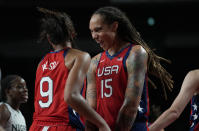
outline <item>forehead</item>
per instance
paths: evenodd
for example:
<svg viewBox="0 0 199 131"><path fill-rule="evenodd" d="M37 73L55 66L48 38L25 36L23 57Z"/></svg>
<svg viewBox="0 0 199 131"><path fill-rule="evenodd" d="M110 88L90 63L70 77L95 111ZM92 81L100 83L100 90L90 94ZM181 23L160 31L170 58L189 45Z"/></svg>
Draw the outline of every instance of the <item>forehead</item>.
<svg viewBox="0 0 199 131"><path fill-rule="evenodd" d="M89 24L90 28L91 28L91 27L103 24L103 20L102 16L98 14L95 14L91 17L90 22L90 26Z"/></svg>
<svg viewBox="0 0 199 131"><path fill-rule="evenodd" d="M25 80L22 78L20 78L20 83L25 83Z"/></svg>
<svg viewBox="0 0 199 131"><path fill-rule="evenodd" d="M26 84L24 79L20 77L18 77L12 82L15 84Z"/></svg>

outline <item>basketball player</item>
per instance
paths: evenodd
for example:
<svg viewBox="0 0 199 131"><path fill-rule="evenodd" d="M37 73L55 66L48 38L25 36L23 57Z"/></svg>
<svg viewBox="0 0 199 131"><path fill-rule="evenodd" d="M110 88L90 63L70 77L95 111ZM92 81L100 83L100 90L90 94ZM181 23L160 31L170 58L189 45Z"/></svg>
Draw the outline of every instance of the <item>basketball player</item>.
<svg viewBox="0 0 199 131"><path fill-rule="evenodd" d="M1 82L1 93L0 112L0 126L1 126L7 131L14 131L12 130L21 131L26 131L27 129L25 119L21 112L19 108L22 103L26 103L28 99L28 90L26 86L26 83L24 79L17 75L7 75Z"/></svg>
<svg viewBox="0 0 199 131"><path fill-rule="evenodd" d="M154 53L147 45L136 30L127 17L122 11L115 7L102 7L95 11L91 17L89 26L91 33L93 39L103 48L104 52L101 53L92 58L91 64L88 72L87 79L88 79L87 96L88 103L104 118L112 130L119 131L127 131L131 130L136 131L148 131L148 124L149 106L147 82L148 78L146 74L151 73L160 78L163 84L164 83L168 88L172 88L173 82L170 75L160 64L160 60L165 60ZM93 125L86 121L86 128L93 130L92 129Z"/></svg>
<svg viewBox="0 0 199 131"><path fill-rule="evenodd" d="M199 111L199 94L198 96L199 90L199 70L192 70L186 75L181 87L181 89L178 95L170 107L170 108L163 112L161 116L149 127L150 131L158 131L166 127L176 120L180 115L183 111L186 106L191 99L191 107L190 126L190 131L198 131L199 129L199 117L198 119Z"/></svg>
<svg viewBox="0 0 199 131"><path fill-rule="evenodd" d="M76 35L75 28L74 30L73 24L70 18L66 13L47 10L48 9L39 8L39 10L44 16L41 22L41 29L40 38L44 43L45 39L52 47L54 50L45 55L45 56L41 61L38 66L36 74L35 87L35 102L34 100L35 111L33 115L33 122L30 128L30 131L66 131L70 131L85 130L82 124L74 113L73 109L98 127L100 131L108 131L110 130L108 126L102 117L98 114L86 103L85 99L81 96L80 92L90 63L90 58L89 54L76 49L70 48Z"/></svg>
<svg viewBox="0 0 199 131"><path fill-rule="evenodd" d="M1 91L1 75L2 77L1 71L1 67L0 70L0 93ZM0 131L4 131L3 127L0 125ZM1 94L0 96L1 98Z"/></svg>

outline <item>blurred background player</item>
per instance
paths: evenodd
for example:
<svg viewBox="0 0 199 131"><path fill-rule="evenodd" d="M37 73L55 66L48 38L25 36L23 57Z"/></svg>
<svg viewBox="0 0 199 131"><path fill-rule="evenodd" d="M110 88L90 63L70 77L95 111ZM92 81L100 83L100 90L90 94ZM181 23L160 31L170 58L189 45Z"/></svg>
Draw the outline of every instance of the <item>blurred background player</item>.
<svg viewBox="0 0 199 131"><path fill-rule="evenodd" d="M0 112L0 125L7 131L14 131L12 130L21 131L25 131L27 130L25 118L24 117L20 110L20 106L22 103L26 103L28 99L28 89L27 89L25 80L21 77L17 75L7 75L1 82L1 93Z"/></svg>
<svg viewBox="0 0 199 131"><path fill-rule="evenodd" d="M88 53L80 51L79 50L70 48L73 44L73 41L76 35L75 28L74 30L73 24L70 18L66 13L47 10L48 9L39 8L38 9L44 16L41 20L41 29L40 38L41 42L47 41L52 47L54 51L48 52L45 56L41 61L38 66L36 74L35 87L35 97L34 101L35 111L33 115L33 122L30 128L30 131L39 131L43 130L47 131L53 131L55 130L60 131L85 130L81 122L75 116L72 109L76 111L98 127L100 131L106 131L110 130L108 126L101 116L96 113L86 102L80 93L90 62L90 57Z"/></svg>
<svg viewBox="0 0 199 131"><path fill-rule="evenodd" d="M2 77L1 71L1 67L0 70L0 93L1 91L1 75ZM0 131L4 131L3 127L0 125ZM1 96L1 95L0 94L0 96Z"/></svg>
<svg viewBox="0 0 199 131"><path fill-rule="evenodd" d="M170 90L173 86L173 82L171 79L171 75L161 66L160 61L162 60L168 62L167 60L163 58L156 55L148 46L141 37L129 20L125 14L119 9L115 7L102 7L95 11L91 17L89 26L91 33L93 39L103 48L104 52L101 53L92 58L91 64L88 73L87 77L88 81L87 94L86 98L91 106L104 118L112 130L125 131L133 130L134 131L147 131L148 127L149 104L147 83L148 79L147 74L149 73L157 77L161 80L163 89L167 86ZM86 122L86 128L90 129L94 126L88 122ZM153 86L154 84L151 80Z"/></svg>
<svg viewBox="0 0 199 131"><path fill-rule="evenodd" d="M199 129L199 117L198 119L199 111L199 94L198 96L199 90L199 70L197 69L198 70L193 70L187 73L182 84L181 89L178 95L172 104L169 109L168 109L164 112L162 114L153 124L149 126L150 131L159 131L170 125L172 123L177 119L178 119L181 114L191 99L191 106L190 125L190 131L198 131Z"/></svg>

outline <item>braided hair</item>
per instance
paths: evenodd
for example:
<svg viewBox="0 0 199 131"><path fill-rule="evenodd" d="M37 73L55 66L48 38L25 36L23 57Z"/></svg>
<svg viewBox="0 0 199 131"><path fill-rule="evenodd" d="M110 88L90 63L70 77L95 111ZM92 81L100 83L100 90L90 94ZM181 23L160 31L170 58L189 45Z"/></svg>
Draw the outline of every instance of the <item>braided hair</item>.
<svg viewBox="0 0 199 131"><path fill-rule="evenodd" d="M126 16L124 12L123 12L119 9L115 7L108 6L106 7L102 7L95 11L93 15L95 14L99 14L103 18L103 22L107 24L111 24L116 21L119 23L119 24L117 32L118 36L124 41L128 42L132 42L138 45L141 45L147 52L149 56L148 63L148 73L160 79L161 83L163 88L162 88L164 93L165 99L167 99L166 88L165 90L166 87L171 91L173 87L173 82L171 74L160 64L160 61L164 61L168 63L172 63L170 61L162 57L161 57L154 53L154 52L141 37L139 33L136 29L131 23L127 16ZM149 79L149 81L154 88L158 88L157 87L151 79Z"/></svg>
<svg viewBox="0 0 199 131"><path fill-rule="evenodd" d="M65 41L70 42L72 43L72 47L75 46L73 41L76 36L77 35L72 21L70 17L70 16L63 12L59 12L53 11L46 9L38 7L38 11L42 13L44 16L41 20L41 27L40 37L38 42L46 42L47 39L46 38L48 34L50 36L50 40L54 43L53 44L57 45L61 44L59 45L65 46Z"/></svg>

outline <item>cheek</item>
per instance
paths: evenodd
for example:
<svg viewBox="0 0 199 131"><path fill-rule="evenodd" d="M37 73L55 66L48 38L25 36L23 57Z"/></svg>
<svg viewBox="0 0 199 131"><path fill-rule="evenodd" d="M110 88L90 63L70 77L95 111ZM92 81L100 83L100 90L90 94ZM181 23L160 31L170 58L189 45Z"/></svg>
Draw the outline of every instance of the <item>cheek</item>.
<svg viewBox="0 0 199 131"><path fill-rule="evenodd" d="M110 34L105 35L104 38L106 41L106 42L110 44L113 43L115 36L113 33L108 33Z"/></svg>

